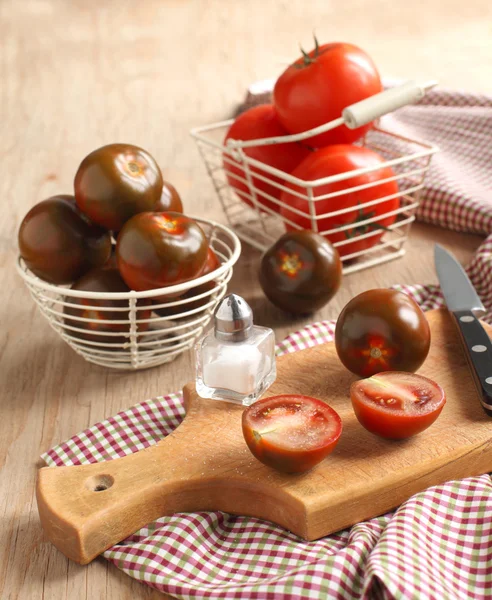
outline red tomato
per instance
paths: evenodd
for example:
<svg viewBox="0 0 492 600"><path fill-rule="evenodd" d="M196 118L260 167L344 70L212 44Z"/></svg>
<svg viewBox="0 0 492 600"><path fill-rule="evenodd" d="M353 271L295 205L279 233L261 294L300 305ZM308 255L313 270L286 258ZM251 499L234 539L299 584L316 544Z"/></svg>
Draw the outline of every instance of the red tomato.
<svg viewBox="0 0 492 600"><path fill-rule="evenodd" d="M399 193L397 181L389 181L371 187L315 202L315 212L316 216L344 209L352 209L345 213L333 216L328 215L318 220L319 233L325 236L337 249L341 257L367 249L378 243L384 232L384 228L395 222L397 215L383 216L374 223L363 225L358 225L361 221L391 212L399 208L400 202L398 197L392 198L365 208L358 208L361 204ZM311 153L291 174L306 182L366 167L376 167L384 162L383 158L368 148L346 145L333 145ZM297 224L297 228L286 223L287 230L302 229L312 229L310 218L309 204L305 189L291 184L285 185L303 196L302 198L289 192L282 192L281 201L289 206L305 213L305 217L297 214L285 207L281 208L280 212L283 217ZM389 167L382 168L335 183L331 183L313 188L313 196L317 197L354 187L369 184L395 176L394 171ZM374 235L341 245L335 244L374 231ZM355 226L339 232L325 233L331 230L351 223Z"/></svg>
<svg viewBox="0 0 492 600"><path fill-rule="evenodd" d="M288 135L288 132L280 124L277 118L274 107L270 104L264 104L252 108L241 114L231 126L224 140L225 145L228 139L243 140L249 140ZM252 158L289 174L304 158L310 154L309 148L297 143L286 143L254 147L244 149L245 154ZM253 206L253 202L244 195L250 195L244 169L228 155L224 155L224 166L230 186L235 189L239 196L246 204ZM279 206L261 194L265 193L279 200L281 193L280 189L253 176L253 183L257 192L257 199L259 204L278 212ZM282 184L282 180L252 166L252 172L260 172L262 176L270 179L277 183Z"/></svg>
<svg viewBox="0 0 492 600"><path fill-rule="evenodd" d="M273 93L273 100L280 122L291 133L304 132L340 117L344 108L382 91L382 86L378 70L370 57L361 49L351 44L341 43L330 43L317 47L308 54L305 54L286 69L276 82ZM315 147L338 143L351 143L362 137L371 127L371 123L353 130L342 126L308 139L304 142Z"/></svg>
<svg viewBox="0 0 492 600"><path fill-rule="evenodd" d="M154 289L177 284L193 279L201 273L207 260L208 242L203 230L194 220L179 213L169 212L156 213L144 212L133 216L123 227L118 236L116 250L118 268L125 283L133 290L140 291Z"/></svg>
<svg viewBox="0 0 492 600"><path fill-rule="evenodd" d="M337 412L320 399L299 395L280 395L259 400L245 410L242 417L243 435L250 450L258 460L268 466L287 473L299 473L311 469L334 450L342 431L342 422Z"/></svg>
<svg viewBox="0 0 492 600"><path fill-rule="evenodd" d="M437 418L441 412L446 401L443 389L434 381L420 375L404 372L386 372L353 383L350 390L352 405L357 418L364 428L377 435L392 439L403 439L419 433L429 427Z"/></svg>
<svg viewBox="0 0 492 600"><path fill-rule="evenodd" d="M335 342L336 350L341 361L347 369L363 377L368 377L384 371L416 371L423 363L428 355L431 339L430 327L424 313L414 300L404 293L389 289L375 289L366 291L356 296L344 307L337 320L335 332Z"/></svg>

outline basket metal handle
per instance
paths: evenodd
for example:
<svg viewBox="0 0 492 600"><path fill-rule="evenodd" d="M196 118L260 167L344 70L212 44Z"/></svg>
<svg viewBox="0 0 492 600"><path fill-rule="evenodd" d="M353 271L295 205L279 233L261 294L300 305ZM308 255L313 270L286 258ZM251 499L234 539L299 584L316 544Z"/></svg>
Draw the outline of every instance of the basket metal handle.
<svg viewBox="0 0 492 600"><path fill-rule="evenodd" d="M423 98L427 90L435 86L437 82L428 82L422 85L417 84L415 81L409 81L404 84L391 88L365 99L346 108L342 111L342 115L344 123L348 128L353 129L360 127L376 119L397 109L417 101Z"/></svg>
<svg viewBox="0 0 492 600"><path fill-rule="evenodd" d="M365 124L406 105L420 100L425 95L426 91L437 85L437 81L430 81L424 84L418 84L412 80L401 85L386 90L345 108L342 112L342 116L330 122L304 132L291 135L243 141L231 139L227 140L227 147L233 151L245 148L276 144L302 141L340 126L345 125L351 129L357 128ZM233 158L238 158L233 152Z"/></svg>

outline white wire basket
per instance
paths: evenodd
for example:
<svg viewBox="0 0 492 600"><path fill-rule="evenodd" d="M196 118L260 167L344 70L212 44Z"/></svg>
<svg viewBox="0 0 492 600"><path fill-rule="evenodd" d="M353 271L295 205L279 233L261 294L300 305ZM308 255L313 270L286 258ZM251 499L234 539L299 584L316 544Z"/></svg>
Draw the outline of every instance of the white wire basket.
<svg viewBox="0 0 492 600"><path fill-rule="evenodd" d="M50 324L70 346L74 350L88 361L104 367L128 370L144 369L169 362L193 346L208 325L218 304L225 294L235 264L241 252L241 245L237 236L226 226L208 220L193 218L200 224L221 264L215 271L185 283L158 289L140 292L116 293L85 292L51 284L40 279L30 272L20 257L17 263L18 270L40 311ZM112 315L110 319L92 318L94 314L106 312Z"/></svg>
<svg viewBox="0 0 492 600"><path fill-rule="evenodd" d="M372 167L354 170L312 181L305 181L249 157L244 150L249 147L290 142L309 141L310 137L342 125L354 128L376 119L380 116L421 98L434 82L420 86L412 82L388 90L345 109L339 119L304 133L267 139L243 141L229 139L225 146L224 139L234 119L192 129L191 134L196 142L220 201L228 223L241 239L262 251L270 247L286 229L310 229L334 240L333 245L341 252L344 275L400 257L406 252L404 247L419 203L419 197L433 154L439 149L435 145L406 137L377 126L370 130L357 144L373 150L383 157L384 162ZM397 181L398 193L374 198L357 206L358 210L370 209L375 214L357 222L357 227L349 224L327 229L322 226L329 220L355 211L353 206L321 213L316 204L328 199L336 205L337 198L391 181ZM322 195L316 196L317 188L343 181L388 167L393 168L394 176L354 187L347 187ZM259 188L256 182L261 182L281 191L286 191L303 200L303 209L295 208ZM229 173L243 189L232 188L227 177ZM388 210L388 201L397 198L398 202ZM388 226L380 227L377 223L392 221ZM351 252L358 242L363 249ZM288 209L289 215L280 215L282 209ZM235 166L236 170L231 173L230 166ZM236 172L239 163L242 173Z"/></svg>

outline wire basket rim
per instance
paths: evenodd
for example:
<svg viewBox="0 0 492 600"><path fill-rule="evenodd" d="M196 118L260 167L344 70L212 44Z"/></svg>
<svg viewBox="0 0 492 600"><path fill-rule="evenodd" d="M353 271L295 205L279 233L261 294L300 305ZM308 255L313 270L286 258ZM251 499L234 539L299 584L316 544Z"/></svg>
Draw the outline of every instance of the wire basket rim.
<svg viewBox="0 0 492 600"><path fill-rule="evenodd" d="M421 147L420 151L399 156L368 167L360 168L313 180L303 180L248 156L241 148L240 144L241 140L234 140L238 145L234 149L222 143L215 142L202 134L226 127L235 120L229 120L191 129L190 134L196 141L216 148L229 157L233 163L245 164L301 188L314 188L349 179L361 175L415 160L431 156L440 150L437 145L427 141L410 138L379 126L374 126L371 130L403 141ZM286 136L278 136L279 139ZM236 157L233 152L237 151ZM254 140L246 140L250 142Z"/></svg>
<svg viewBox="0 0 492 600"><path fill-rule="evenodd" d="M215 270L207 274L183 283L144 291L114 292L94 292L75 290L45 281L31 273L20 255L16 258L16 267L19 274L26 283L37 289L63 294L70 297L96 299L119 300L134 300L150 298L157 296L171 296L180 295L193 288L217 279L225 275L237 261L241 252L241 242L238 236L230 227L215 221L186 215L197 222L206 224L228 236L232 242L232 255Z"/></svg>

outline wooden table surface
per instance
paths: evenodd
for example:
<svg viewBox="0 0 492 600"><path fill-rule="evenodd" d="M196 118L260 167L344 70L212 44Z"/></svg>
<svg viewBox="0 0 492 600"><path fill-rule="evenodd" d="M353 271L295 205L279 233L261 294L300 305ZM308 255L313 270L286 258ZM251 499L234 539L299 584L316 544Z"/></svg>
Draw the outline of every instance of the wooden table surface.
<svg viewBox="0 0 492 600"><path fill-rule="evenodd" d="M6 210L0 222L1 315L0 486L0 599L54 600L163 598L160 594L133 580L100 558L85 568L69 562L45 538L39 525L34 490L39 453L90 425L144 399L177 390L192 377L191 352L168 365L137 373L113 373L85 362L61 341L39 314L15 271L16 233L22 217L32 205L55 193L71 193L73 176L82 157L102 144L118 141L134 143L148 149L163 167L164 175L180 189L187 212L223 220L214 193L188 131L193 126L229 117L251 81L276 76L298 53L298 42L309 47L313 29L322 41L337 39L354 42L369 51L385 76L440 80L442 85L492 93L491 6L489 0L449 1L422 1L350 0L343 2L292 0L148 0L144 2L79 0L0 0L0 83L1 161L0 198ZM335 318L349 298L365 289L398 283L436 282L431 252L435 241L449 247L465 263L482 240L478 236L459 234L420 224L414 226L405 257L388 265L348 276L336 298L309 320ZM253 305L258 323L274 327L278 339L307 323L309 319L289 320L266 302L256 280L260 253L245 246L229 289L243 295Z"/></svg>

